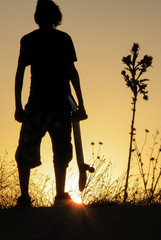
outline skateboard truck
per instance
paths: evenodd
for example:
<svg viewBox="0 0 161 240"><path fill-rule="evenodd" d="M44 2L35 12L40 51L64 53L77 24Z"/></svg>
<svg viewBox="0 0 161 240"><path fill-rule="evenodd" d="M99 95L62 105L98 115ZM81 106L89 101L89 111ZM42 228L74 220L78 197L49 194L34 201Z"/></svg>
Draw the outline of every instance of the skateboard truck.
<svg viewBox="0 0 161 240"><path fill-rule="evenodd" d="M86 172L89 171L91 173L92 173L96 170L94 168L89 166L89 165L84 163L83 149L82 147L81 134L79 120L74 118L72 119L73 125L73 130L74 138L76 153L77 162L79 170L79 190L82 192L84 189L86 185L87 176ZM78 108L72 96L69 96L69 99L73 113L76 113L78 110Z"/></svg>
<svg viewBox="0 0 161 240"><path fill-rule="evenodd" d="M92 173L96 170L92 167L90 167L90 165L83 163L85 164L83 164L79 166L81 172L82 171L90 171L88 172Z"/></svg>
<svg viewBox="0 0 161 240"><path fill-rule="evenodd" d="M86 171L90 171L88 172L92 173L96 170L94 168L89 166L90 165L83 163L85 164L81 164L79 167L79 189L81 192L85 189L87 177Z"/></svg>

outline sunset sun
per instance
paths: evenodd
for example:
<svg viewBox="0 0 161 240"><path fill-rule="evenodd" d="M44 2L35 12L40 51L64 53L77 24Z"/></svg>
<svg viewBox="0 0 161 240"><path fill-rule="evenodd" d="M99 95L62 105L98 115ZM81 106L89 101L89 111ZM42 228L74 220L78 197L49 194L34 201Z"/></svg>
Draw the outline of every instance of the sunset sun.
<svg viewBox="0 0 161 240"><path fill-rule="evenodd" d="M74 193L71 193L71 197L74 202L81 205L82 203L82 201L81 196L76 193L72 192Z"/></svg>

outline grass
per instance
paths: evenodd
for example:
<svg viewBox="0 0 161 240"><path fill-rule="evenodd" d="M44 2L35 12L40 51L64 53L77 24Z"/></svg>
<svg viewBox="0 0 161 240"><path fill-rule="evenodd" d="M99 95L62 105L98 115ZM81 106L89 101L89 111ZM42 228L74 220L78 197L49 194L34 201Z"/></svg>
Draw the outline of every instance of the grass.
<svg viewBox="0 0 161 240"><path fill-rule="evenodd" d="M13 161L8 160L8 155L7 150L2 158L1 156L0 159L0 209L8 208L12 207L16 205L17 199L20 195L20 192L18 174L17 167L15 161L11 160ZM32 198L33 200L34 198L34 206L37 207L45 206L49 206L52 204L51 201L51 195L54 195L54 191L52 191L52 187L53 183L49 177L38 173L37 171L32 171L31 175L30 184L30 194ZM48 188L49 184L51 186L50 191Z"/></svg>
<svg viewBox="0 0 161 240"><path fill-rule="evenodd" d="M8 161L7 157L8 155L7 151L6 151L3 158L0 157L0 208L7 208L14 205L15 201L16 198L19 193L18 178L16 169L13 161Z"/></svg>
<svg viewBox="0 0 161 240"><path fill-rule="evenodd" d="M86 187L82 193L79 193L84 205L93 206L118 205L123 205L124 195L124 189L126 177L126 171L121 176L114 180L112 175L114 170L113 163L109 160L107 161L104 156L101 155L101 151L102 143L100 142L97 149L96 145L92 142L92 156L88 163L95 168L95 172L88 175ZM140 151L135 138L135 149L133 149L133 157L137 163L139 174L134 175L134 174L129 175L128 197L127 200L126 205L141 205L146 206L152 204L161 204L161 191L159 187L160 177L161 170L157 171L157 168L160 163L160 145L156 142L159 137L158 131L153 137L154 143L150 149L149 160L149 168L147 173L145 173L144 162L148 160L143 159L143 153L147 138L148 131L146 132L145 141ZM19 184L16 163L13 161L9 161L7 152L5 152L4 157L0 158L0 207L1 209L13 207L16 203L17 198L20 194L19 189ZM52 206L55 193L55 184L50 177L40 174L36 171L32 171L32 174L30 182L30 194L33 200L34 199L33 205L37 207ZM77 191L77 187L75 190L70 191Z"/></svg>

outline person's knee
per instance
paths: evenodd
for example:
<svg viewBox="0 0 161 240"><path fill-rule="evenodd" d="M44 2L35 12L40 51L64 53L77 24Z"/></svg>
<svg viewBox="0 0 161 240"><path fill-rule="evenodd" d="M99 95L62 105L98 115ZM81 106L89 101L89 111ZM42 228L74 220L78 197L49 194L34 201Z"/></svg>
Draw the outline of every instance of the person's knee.
<svg viewBox="0 0 161 240"><path fill-rule="evenodd" d="M69 162L72 160L73 156L73 148L71 143L69 144L67 144L69 145L63 148L64 147L62 147L58 149L57 150L56 152L55 150L54 157L54 165L59 166L63 166L68 167Z"/></svg>
<svg viewBox="0 0 161 240"><path fill-rule="evenodd" d="M30 149L21 145L19 145L16 151L15 155L15 159L17 163L18 168L20 167L24 167L33 168L37 167L41 165L40 156L40 149L35 146L35 147Z"/></svg>

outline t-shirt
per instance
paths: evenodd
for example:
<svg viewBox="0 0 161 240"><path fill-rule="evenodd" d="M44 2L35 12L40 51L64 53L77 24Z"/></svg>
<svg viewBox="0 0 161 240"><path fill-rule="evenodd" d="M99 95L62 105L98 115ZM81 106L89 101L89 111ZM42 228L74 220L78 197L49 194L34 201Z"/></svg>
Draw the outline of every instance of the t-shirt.
<svg viewBox="0 0 161 240"><path fill-rule="evenodd" d="M70 85L69 83L70 79L68 69L68 64L71 62L77 61L77 59L73 43L71 37L66 33L59 30L53 29L38 29L22 37L21 42L19 61L27 66L31 65L31 80L30 93L28 101L26 107L30 109L41 110L48 110L57 112L61 112L70 110L70 106L68 98L68 95L70 95Z"/></svg>

